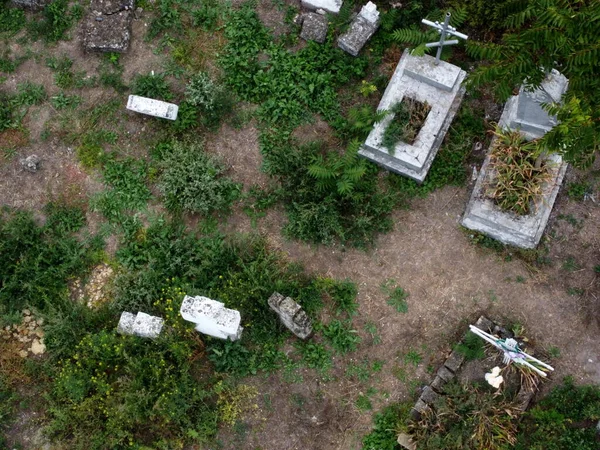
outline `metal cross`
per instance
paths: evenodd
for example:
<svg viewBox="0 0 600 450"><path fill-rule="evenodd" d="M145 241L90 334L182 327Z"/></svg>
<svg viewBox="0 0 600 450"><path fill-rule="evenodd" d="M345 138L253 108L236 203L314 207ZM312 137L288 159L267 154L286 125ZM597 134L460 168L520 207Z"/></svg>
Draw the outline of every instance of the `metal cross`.
<svg viewBox="0 0 600 450"><path fill-rule="evenodd" d="M451 15L450 11L446 13L444 24L440 24L437 20L435 23L425 19L421 20L423 24L433 27L440 33L440 41L433 43L427 43L426 47L430 48L434 47L438 47L436 56L435 65L439 65L442 50L444 45L453 45L458 43L458 40L446 40L447 35L452 35L465 40L469 38L467 35L457 32L455 28L449 25L449 22Z"/></svg>

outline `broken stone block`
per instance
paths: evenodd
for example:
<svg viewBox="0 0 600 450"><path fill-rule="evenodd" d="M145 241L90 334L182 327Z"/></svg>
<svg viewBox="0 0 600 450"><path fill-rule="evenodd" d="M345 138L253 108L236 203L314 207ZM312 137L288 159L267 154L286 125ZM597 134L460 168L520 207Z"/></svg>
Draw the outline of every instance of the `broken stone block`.
<svg viewBox="0 0 600 450"><path fill-rule="evenodd" d="M34 355L38 355L42 354L46 351L46 347L42 340L34 339L31 346L30 350Z"/></svg>
<svg viewBox="0 0 600 450"><path fill-rule="evenodd" d="M195 329L199 332L222 339L229 339L233 341L240 339L243 328L240 326L241 318L239 311L231 309L225 307L223 303L201 296L192 297L190 296L185 296L180 309L181 316L186 320L196 324Z"/></svg>
<svg viewBox="0 0 600 450"><path fill-rule="evenodd" d="M417 450L417 446L412 437L408 434L404 433L400 433L397 440L398 444L402 447L408 450Z"/></svg>
<svg viewBox="0 0 600 450"><path fill-rule="evenodd" d="M481 330L489 333L492 329L494 325L492 321L488 319L484 316L480 316L478 320L476 321L475 326Z"/></svg>
<svg viewBox="0 0 600 450"><path fill-rule="evenodd" d="M12 0L11 2L13 6L25 9L29 9L36 10L41 9L51 2L51 0Z"/></svg>
<svg viewBox="0 0 600 450"><path fill-rule="evenodd" d="M440 396L440 395L433 390L430 386L426 386L423 390L423 391L420 397L426 404L434 406L436 402Z"/></svg>
<svg viewBox="0 0 600 450"><path fill-rule="evenodd" d="M148 338L155 338L159 336L165 321L161 317L152 316L142 312L138 312L137 315L127 312L122 312L117 328L117 332L121 334L138 336Z"/></svg>
<svg viewBox="0 0 600 450"><path fill-rule="evenodd" d="M465 359L465 355L461 354L461 353L454 350L447 359L444 364L446 368L447 368L455 374L461 366Z"/></svg>
<svg viewBox="0 0 600 450"><path fill-rule="evenodd" d="M454 376L454 374L444 366L442 366L438 371L436 375L441 378L446 382L448 382L452 380Z"/></svg>
<svg viewBox="0 0 600 450"><path fill-rule="evenodd" d="M350 26L347 32L342 35L338 40L338 45L341 49L354 56L357 56L361 49L377 30L380 24L379 13L375 4L369 1L361 10Z"/></svg>
<svg viewBox="0 0 600 450"><path fill-rule="evenodd" d="M431 409L420 397L415 404L416 405L412 408L410 413L411 419L417 421L421 419L422 415L424 415L431 411Z"/></svg>
<svg viewBox="0 0 600 450"><path fill-rule="evenodd" d="M39 169L40 163L41 162L40 158L36 155L31 155L26 158L20 160L20 163L23 168L28 171L34 173Z"/></svg>
<svg viewBox="0 0 600 450"><path fill-rule="evenodd" d="M178 105L135 95L129 95L127 106L127 109L143 114L176 121L178 112Z"/></svg>
<svg viewBox="0 0 600 450"><path fill-rule="evenodd" d="M301 0L302 7L307 9L314 10L321 9L334 14L338 14L342 5L343 0Z"/></svg>
<svg viewBox="0 0 600 450"><path fill-rule="evenodd" d="M268 300L269 307L278 314L283 324L295 335L301 339L306 339L312 334L312 325L310 320L301 306L290 298L274 292Z"/></svg>
<svg viewBox="0 0 600 450"><path fill-rule="evenodd" d="M307 13L302 16L302 28L300 37L305 40L312 40L319 43L325 42L327 35L328 21L326 17L315 13Z"/></svg>
<svg viewBox="0 0 600 450"><path fill-rule="evenodd" d="M164 321L161 317L152 316L142 312L138 312L138 313L133 324L133 334L140 337L151 338L155 338L159 336L163 326Z"/></svg>
<svg viewBox="0 0 600 450"><path fill-rule="evenodd" d="M128 48L131 35L130 27L133 16L134 4L134 0L92 0L90 6L89 13L84 22L84 31L83 35L84 48L89 51L114 52L125 52Z"/></svg>
<svg viewBox="0 0 600 450"><path fill-rule="evenodd" d="M136 316L134 314L124 311L121 315L117 328L117 332L121 334L133 335L133 325L135 321Z"/></svg>
<svg viewBox="0 0 600 450"><path fill-rule="evenodd" d="M430 385L433 390L439 393L441 393L443 390L444 385L446 384L446 380L437 375Z"/></svg>

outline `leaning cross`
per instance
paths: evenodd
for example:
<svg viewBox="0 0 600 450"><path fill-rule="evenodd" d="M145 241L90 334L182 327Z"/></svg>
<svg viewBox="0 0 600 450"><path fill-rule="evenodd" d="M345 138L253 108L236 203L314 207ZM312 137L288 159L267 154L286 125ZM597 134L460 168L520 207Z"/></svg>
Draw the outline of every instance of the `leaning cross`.
<svg viewBox="0 0 600 450"><path fill-rule="evenodd" d="M439 65L442 50L444 45L453 45L458 43L458 40L446 40L447 35L452 35L465 40L469 38L467 35L457 32L455 28L449 25L451 13L447 11L444 23L440 24L437 20L435 23L425 19L421 20L423 24L433 27L440 33L440 41L433 43L427 43L426 47L430 48L434 47L438 47L436 56L435 65Z"/></svg>

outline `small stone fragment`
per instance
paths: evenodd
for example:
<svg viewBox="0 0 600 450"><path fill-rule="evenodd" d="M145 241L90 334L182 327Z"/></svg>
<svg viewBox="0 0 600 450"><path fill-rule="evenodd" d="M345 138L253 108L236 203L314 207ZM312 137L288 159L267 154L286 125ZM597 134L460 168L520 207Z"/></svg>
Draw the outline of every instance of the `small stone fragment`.
<svg viewBox="0 0 600 450"><path fill-rule="evenodd" d="M455 373L456 373L461 366L465 359L465 355L462 354L454 350L447 359L444 364L449 370Z"/></svg>
<svg viewBox="0 0 600 450"><path fill-rule="evenodd" d="M25 358L28 356L28 352L25 350L20 350L22 351L18 351L20 352L18 353L20 357Z"/></svg>
<svg viewBox="0 0 600 450"><path fill-rule="evenodd" d="M410 435L405 433L402 433L398 435L398 439L397 441L400 446L408 450L417 450L417 446Z"/></svg>
<svg viewBox="0 0 600 450"><path fill-rule="evenodd" d="M274 292L268 300L269 307L278 314L283 324L295 335L301 339L306 339L312 334L312 325L310 320L301 306L290 298Z"/></svg>
<svg viewBox="0 0 600 450"><path fill-rule="evenodd" d="M440 395L435 392L430 386L426 386L423 390L423 391L420 398L426 403L430 405L434 405L440 396Z"/></svg>
<svg viewBox="0 0 600 450"><path fill-rule="evenodd" d="M32 312L28 309L25 309L22 311L24 315L30 315L31 313Z"/></svg>
<svg viewBox="0 0 600 450"><path fill-rule="evenodd" d="M34 339L32 343L30 351L35 355L39 355L44 353L46 349L46 347L42 340L40 340Z"/></svg>
<svg viewBox="0 0 600 450"><path fill-rule="evenodd" d="M34 173L38 171L40 164L41 160L40 159L37 155L31 155L26 158L20 160L20 163L23 168L28 171Z"/></svg>

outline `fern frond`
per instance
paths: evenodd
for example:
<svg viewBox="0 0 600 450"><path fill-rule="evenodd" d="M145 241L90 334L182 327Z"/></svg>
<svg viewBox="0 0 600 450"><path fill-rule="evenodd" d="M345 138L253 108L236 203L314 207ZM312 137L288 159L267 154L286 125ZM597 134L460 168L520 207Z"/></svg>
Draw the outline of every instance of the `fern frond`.
<svg viewBox="0 0 600 450"><path fill-rule="evenodd" d="M330 169L322 164L316 163L308 166L307 170L310 176L318 180L327 180L333 178L336 174Z"/></svg>
<svg viewBox="0 0 600 450"><path fill-rule="evenodd" d="M464 23L468 16L467 8L463 7L459 7L450 10L451 14L450 21L450 25L456 28L460 27Z"/></svg>
<svg viewBox="0 0 600 450"><path fill-rule="evenodd" d="M391 38L394 42L403 43L407 43L411 44L416 45L420 44L424 42L428 39L428 34L418 29L414 26L408 28L398 29L391 33Z"/></svg>

